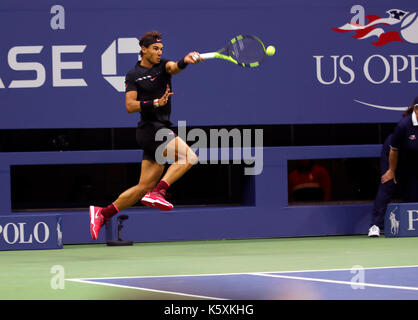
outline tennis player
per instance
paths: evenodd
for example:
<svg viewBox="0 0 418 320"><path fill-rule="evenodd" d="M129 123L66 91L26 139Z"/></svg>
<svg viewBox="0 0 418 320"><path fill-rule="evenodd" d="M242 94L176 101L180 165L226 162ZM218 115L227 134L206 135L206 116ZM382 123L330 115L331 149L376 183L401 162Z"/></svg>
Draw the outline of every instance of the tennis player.
<svg viewBox="0 0 418 320"><path fill-rule="evenodd" d="M177 180L185 174L198 160L196 155L183 140L170 129L171 97L173 95L171 81L172 75L180 73L190 64L195 64L203 60L198 52L191 52L179 61L173 62L162 58L163 49L162 36L158 31L144 33L139 42L141 59L137 62L134 68L127 73L125 80L126 91L125 97L127 113L141 113L141 118L136 131L136 139L143 154L139 183L120 194L116 201L104 208L90 205L90 228L92 239L97 240L100 229L109 219L120 211L130 207L140 200L145 206L153 207L166 211L173 210L173 205L166 200L167 189ZM154 139L158 130L169 130L166 141L161 142ZM172 161L162 179L160 179L166 166L157 160L164 157ZM159 150L163 150L163 155L155 153ZM163 149L159 146L164 143Z"/></svg>

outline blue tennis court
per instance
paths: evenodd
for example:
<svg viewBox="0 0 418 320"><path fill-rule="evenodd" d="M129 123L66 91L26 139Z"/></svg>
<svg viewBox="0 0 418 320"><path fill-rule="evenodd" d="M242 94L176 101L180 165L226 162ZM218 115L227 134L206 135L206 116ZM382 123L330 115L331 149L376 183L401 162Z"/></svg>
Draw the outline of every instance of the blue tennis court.
<svg viewBox="0 0 418 320"><path fill-rule="evenodd" d="M160 276L75 279L66 279L72 281L148 291L168 293L197 298L227 300L264 300L287 299L346 300L413 300L418 299L418 266L403 266L401 267L367 268L355 267L349 269L301 271L217 274L182 275Z"/></svg>

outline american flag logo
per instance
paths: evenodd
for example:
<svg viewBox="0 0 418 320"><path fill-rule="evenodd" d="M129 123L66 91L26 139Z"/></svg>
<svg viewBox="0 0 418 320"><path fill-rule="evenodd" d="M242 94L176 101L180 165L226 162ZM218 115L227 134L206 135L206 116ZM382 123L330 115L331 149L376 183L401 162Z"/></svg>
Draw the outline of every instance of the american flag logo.
<svg viewBox="0 0 418 320"><path fill-rule="evenodd" d="M410 13L410 12L398 9L392 9L387 11L388 17L384 18L376 15L366 15L367 23L364 25L352 22L347 23L337 28L333 28L331 29L339 33L355 32L353 38L362 40L377 36L377 40L371 44L379 47L395 41L400 42L406 42L414 44L418 44L418 17L417 13Z"/></svg>

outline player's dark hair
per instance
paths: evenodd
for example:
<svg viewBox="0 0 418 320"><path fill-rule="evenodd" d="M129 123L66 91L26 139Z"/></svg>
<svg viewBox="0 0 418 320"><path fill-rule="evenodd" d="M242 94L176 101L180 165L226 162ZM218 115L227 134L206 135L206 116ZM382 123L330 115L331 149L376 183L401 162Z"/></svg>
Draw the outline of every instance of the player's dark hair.
<svg viewBox="0 0 418 320"><path fill-rule="evenodd" d="M160 32L154 30L152 31L144 33L140 39L139 44L141 46L143 46L147 47L152 43L156 42L157 39L160 39L161 42L162 36ZM142 56L142 52L140 52L141 57Z"/></svg>
<svg viewBox="0 0 418 320"><path fill-rule="evenodd" d="M415 110L413 109L418 107L414 104L413 104L409 106L407 110L403 112L402 116L404 117L408 115L413 114L411 113Z"/></svg>
<svg viewBox="0 0 418 320"><path fill-rule="evenodd" d="M413 104L412 106L409 106L408 109L403 112L402 115L404 117L408 115L412 114L414 108Z"/></svg>

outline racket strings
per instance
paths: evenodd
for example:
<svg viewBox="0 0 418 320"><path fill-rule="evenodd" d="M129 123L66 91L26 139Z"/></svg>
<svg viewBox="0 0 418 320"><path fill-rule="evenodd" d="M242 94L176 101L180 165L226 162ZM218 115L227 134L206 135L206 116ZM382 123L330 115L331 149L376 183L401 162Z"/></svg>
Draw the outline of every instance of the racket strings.
<svg viewBox="0 0 418 320"><path fill-rule="evenodd" d="M231 57L238 61L239 63L243 63L248 64L255 62L260 62L265 56L265 51L263 46L260 42L255 39L251 38L247 38L243 38L238 40L231 44L229 53Z"/></svg>

